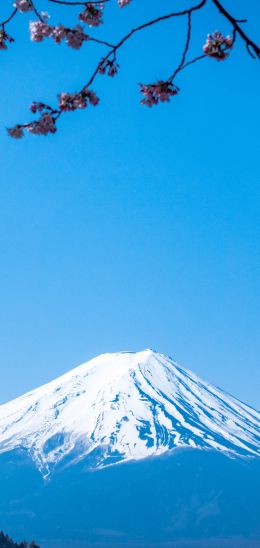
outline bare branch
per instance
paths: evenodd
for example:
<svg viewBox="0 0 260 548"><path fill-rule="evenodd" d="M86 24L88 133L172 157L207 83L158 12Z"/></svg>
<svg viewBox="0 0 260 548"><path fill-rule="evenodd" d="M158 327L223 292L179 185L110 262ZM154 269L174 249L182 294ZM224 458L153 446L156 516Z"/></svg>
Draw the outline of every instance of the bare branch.
<svg viewBox="0 0 260 548"><path fill-rule="evenodd" d="M70 6L82 6L92 4L99 4L103 5L105 3L109 2L110 0L89 0L84 2L82 1L76 1L58 0L47 0L50 2L63 5Z"/></svg>
<svg viewBox="0 0 260 548"><path fill-rule="evenodd" d="M188 9L177 12L173 12L163 16L161 16L141 25L133 29L119 41L116 47L116 49L118 49L128 40L136 33L141 31L144 29L163 21L168 20L175 17L181 17L200 9L205 5L207 0L202 0L200 3Z"/></svg>
<svg viewBox="0 0 260 548"><path fill-rule="evenodd" d="M15 8L12 12L8 18L1 23L2 28L4 29L5 26L14 18L17 13L17 8Z"/></svg>
<svg viewBox="0 0 260 548"><path fill-rule="evenodd" d="M180 64L179 65L176 69L172 75L169 79L169 81L173 81L178 72L180 72L185 64L186 57L188 52L191 38L191 21L192 13L190 12L188 13L187 32L187 36L185 46Z"/></svg>

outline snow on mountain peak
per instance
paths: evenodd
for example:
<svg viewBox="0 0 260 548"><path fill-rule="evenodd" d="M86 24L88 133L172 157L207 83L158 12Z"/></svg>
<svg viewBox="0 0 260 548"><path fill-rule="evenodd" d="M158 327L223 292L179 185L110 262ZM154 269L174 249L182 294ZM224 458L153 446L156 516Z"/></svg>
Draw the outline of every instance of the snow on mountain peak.
<svg viewBox="0 0 260 548"><path fill-rule="evenodd" d="M149 349L141 352L126 352L103 354L74 369L53 381L10 402L0 406L0 453L24 448L45 476L66 457L73 461L88 456L93 466L99 467L125 460L138 459L161 454L179 447L190 447L223 451L228 455L251 456L260 456L260 413L226 393L204 381L191 372L181 367L170 358Z"/></svg>

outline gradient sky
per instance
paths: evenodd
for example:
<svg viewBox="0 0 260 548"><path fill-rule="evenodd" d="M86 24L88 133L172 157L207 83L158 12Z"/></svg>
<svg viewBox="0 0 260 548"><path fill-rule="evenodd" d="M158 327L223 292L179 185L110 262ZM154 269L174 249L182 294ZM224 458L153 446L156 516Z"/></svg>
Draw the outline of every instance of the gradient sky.
<svg viewBox="0 0 260 548"><path fill-rule="evenodd" d="M55 377L100 353L121 350L139 350L150 347L174 357L183 365L254 406L259 407L260 226L259 153L259 63L250 59L239 43L228 61L221 63L208 59L186 71L179 78L180 94L168 104L150 109L140 106L137 84L167 77L173 70L181 54L185 28L181 21L165 23L134 38L119 55L120 73L114 80L100 75L94 87L101 99L99 107L66 116L60 121L58 134L45 138L28 136L21 142L6 137L4 127L30 118L27 108L32 99L54 102L58 91L77 91L89 76L104 49L88 44L79 52L52 43L32 44L28 37L28 16L21 14L8 30L17 39L7 52L1 51L0 141L1 153L0 216L0 380L0 402L4 402ZM123 11L112 5L107 8L106 25L92 33L115 40L134 25L184 4L167 0L161 2L136 0ZM194 20L193 54L198 54L208 31L219 29L228 33L229 27L210 6ZM254 0L236 2L236 16L250 18L249 31L256 40L259 27L260 5ZM59 19L53 8L53 21L76 21L76 14L63 7ZM42 1L40 7L46 9L47 2Z"/></svg>

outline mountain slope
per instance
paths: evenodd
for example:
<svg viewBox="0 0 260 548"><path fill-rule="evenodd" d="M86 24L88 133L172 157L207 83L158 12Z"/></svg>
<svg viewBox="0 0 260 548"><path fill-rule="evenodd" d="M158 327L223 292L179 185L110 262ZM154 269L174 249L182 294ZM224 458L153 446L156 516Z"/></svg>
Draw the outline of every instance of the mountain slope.
<svg viewBox="0 0 260 548"><path fill-rule="evenodd" d="M84 458L73 466L61 467L53 474L50 481L45 482L24 451L0 454L0 525L15 538L36 538L42 548L260 548L260 526L259 519L260 497L260 459L228 459L219 450L199 451L195 449L183 449L160 456L127 463L121 466L110 466L94 472L87 469Z"/></svg>
<svg viewBox="0 0 260 548"><path fill-rule="evenodd" d="M260 413L217 388L212 386L189 371L179 366L170 358L149 350L137 353L126 352L102 355L74 369L61 377L6 404L0 406L0 454L24 448L45 476L61 462L89 457L89 466L100 467L124 460L136 460L163 453L179 447L187 447L218 450L232 456L260 456Z"/></svg>

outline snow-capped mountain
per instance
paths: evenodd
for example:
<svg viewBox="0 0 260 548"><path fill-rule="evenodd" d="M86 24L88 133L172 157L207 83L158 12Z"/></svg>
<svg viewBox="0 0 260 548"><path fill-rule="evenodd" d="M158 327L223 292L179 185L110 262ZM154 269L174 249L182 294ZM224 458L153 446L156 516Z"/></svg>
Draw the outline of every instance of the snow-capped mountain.
<svg viewBox="0 0 260 548"><path fill-rule="evenodd" d="M62 461L75 461L88 456L93 467L101 467L125 460L137 460L178 448L190 447L201 449L214 449L225 453L230 456L242 456L249 457L260 456L260 413L228 394L204 381L194 374L181 367L170 358L150 350L135 353L125 352L101 355L76 368L55 380L8 403L0 406L0 454L24 448L45 476Z"/></svg>

